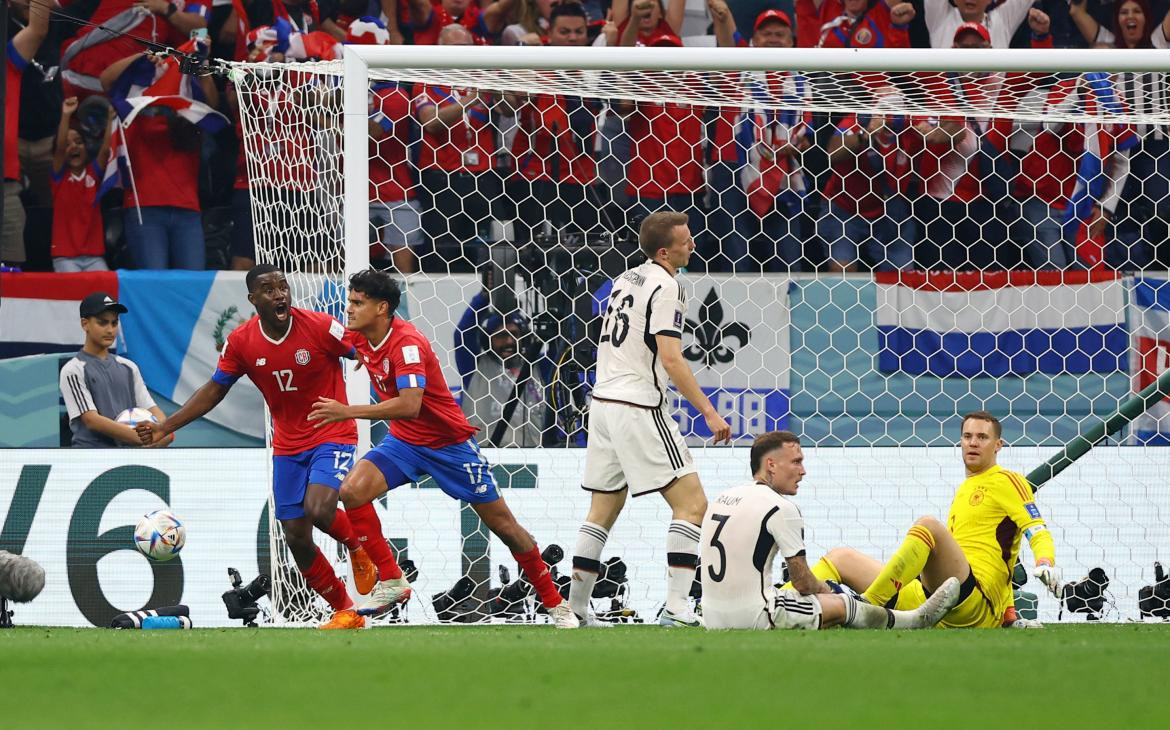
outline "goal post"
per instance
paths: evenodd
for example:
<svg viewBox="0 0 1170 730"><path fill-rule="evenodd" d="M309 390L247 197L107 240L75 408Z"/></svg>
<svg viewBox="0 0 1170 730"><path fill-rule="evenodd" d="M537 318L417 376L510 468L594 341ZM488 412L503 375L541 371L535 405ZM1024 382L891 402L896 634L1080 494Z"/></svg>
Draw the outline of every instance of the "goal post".
<svg viewBox="0 0 1170 730"><path fill-rule="evenodd" d="M884 560L920 514L944 515L963 473L956 447L960 414L985 408L1002 417L1009 446L1000 463L1022 473L1063 450L1029 475L1038 487L1067 467L1062 489L1045 489L1042 503L1057 539L1058 559L1070 579L1102 566L1114 580L1115 618L1129 618L1155 558L1166 559L1170 495L1157 476L1170 466L1170 451L1146 446L1127 423L1150 406L1143 429L1169 435L1170 327L1170 283L1170 194L1156 186L1170 171L1170 59L1161 50L1046 50L598 48L439 46L349 46L340 62L235 65L259 259L282 263L297 276L297 302L343 316L346 277L368 266L398 266L402 240L418 251L417 271L401 275L411 320L433 341L449 383L474 417L509 504L540 543L571 551L587 502L580 489L584 416L606 280L637 258L633 231L640 217L662 206L685 210L700 250L680 282L687 298L683 351L704 390L733 426L735 450L710 447L702 420L675 392L670 400L710 496L747 478L747 447L754 433L788 427L806 443L809 471L800 496L812 555L845 543ZM389 537L419 565L411 622L519 617L474 601L497 595L502 567L518 578L507 551L428 482L397 491L378 506ZM649 498L630 502L602 556L624 561L625 579L594 607L619 607L649 618L662 601L666 509ZM291 623L313 621L315 597L293 584ZM274 579L296 583L275 526L272 537ZM428 109L456 100L468 106L461 118L436 126ZM364 370L347 375L350 401L369 399ZM514 334L514 355L498 355L492 336ZM1118 428L1127 433L1117 446L1095 445ZM1041 598L1041 617L1056 617L1056 602Z"/></svg>

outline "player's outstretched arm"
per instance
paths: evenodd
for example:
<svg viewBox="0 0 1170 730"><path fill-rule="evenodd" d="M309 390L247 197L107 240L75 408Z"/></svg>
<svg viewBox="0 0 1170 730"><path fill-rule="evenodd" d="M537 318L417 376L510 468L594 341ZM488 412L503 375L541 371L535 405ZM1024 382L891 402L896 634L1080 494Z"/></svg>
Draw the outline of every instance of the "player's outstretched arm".
<svg viewBox="0 0 1170 730"><path fill-rule="evenodd" d="M348 405L332 399L320 397L307 417L309 421L315 421L315 428L330 423L353 419L380 420L394 420L411 419L417 417L422 405L423 388L405 388L400 390L398 396L373 405Z"/></svg>
<svg viewBox="0 0 1170 730"><path fill-rule="evenodd" d="M148 422L139 423L135 429L142 444L149 445L160 441L189 423L207 414L225 398L231 386L211 380L194 393L177 411L160 424Z"/></svg>
<svg viewBox="0 0 1170 730"><path fill-rule="evenodd" d="M717 412L702 390L682 355L681 338L670 335L656 334L655 338L659 356L668 375L676 387L692 406L702 414L713 435L713 442L717 444L723 441L730 441L731 433L730 425Z"/></svg>

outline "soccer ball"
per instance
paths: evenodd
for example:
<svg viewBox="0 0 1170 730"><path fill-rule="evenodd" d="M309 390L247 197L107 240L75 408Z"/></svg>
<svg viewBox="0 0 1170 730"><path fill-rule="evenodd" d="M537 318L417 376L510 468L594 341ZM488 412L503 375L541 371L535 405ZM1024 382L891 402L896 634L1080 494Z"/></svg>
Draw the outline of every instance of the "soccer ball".
<svg viewBox="0 0 1170 730"><path fill-rule="evenodd" d="M138 423L146 421L157 423L157 418L148 410L143 408L133 407L125 410L118 414L115 420L119 423L134 428Z"/></svg>
<svg viewBox="0 0 1170 730"><path fill-rule="evenodd" d="M185 527L170 511L165 509L154 511L144 516L136 526L134 538L137 549L149 558L161 562L169 561L178 555L185 543Z"/></svg>

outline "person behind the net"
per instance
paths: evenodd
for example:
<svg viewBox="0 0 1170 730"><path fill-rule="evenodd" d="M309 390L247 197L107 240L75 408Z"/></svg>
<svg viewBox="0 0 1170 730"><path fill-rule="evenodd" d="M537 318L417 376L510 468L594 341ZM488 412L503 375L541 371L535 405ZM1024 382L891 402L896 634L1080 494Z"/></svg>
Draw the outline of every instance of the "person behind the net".
<svg viewBox="0 0 1170 730"><path fill-rule="evenodd" d="M314 525L347 547L358 594L368 594L379 576L383 581L401 577L401 571L386 541L381 538L381 523L372 505L343 511L337 507L341 477L351 468L357 439L356 425L351 419L317 429L307 418L317 398L325 396L345 401L345 385L340 358L355 355L342 324L327 314L294 307L284 272L269 264L258 264L247 273L248 298L258 313L229 334L213 376L161 425L139 424L137 431L144 444L153 442L213 410L239 378L247 375L262 394L273 417L273 488L276 518L280 521L289 550L306 581L334 610L333 618L320 628L334 629L363 628L366 619L358 615L343 583L312 538ZM364 543L358 535L375 535L379 538ZM409 590L399 597L400 602L409 598Z"/></svg>
<svg viewBox="0 0 1170 730"><path fill-rule="evenodd" d="M574 551L570 601L575 613L590 625L599 625L589 613L589 602L600 568L600 554L629 493L636 497L659 492L673 511L665 542L668 567L667 598L658 622L665 626L700 626L687 600L697 563L700 525L708 504L688 447L668 409L667 385L672 382L682 396L701 414L715 444L730 440L731 430L703 392L682 355L681 342L686 306L677 272L689 262L695 246L685 213L665 211L647 215L639 229L639 247L648 260L615 278L602 321L597 354L596 380L590 405L583 488L592 494L586 521L581 525Z"/></svg>
<svg viewBox="0 0 1170 730"><path fill-rule="evenodd" d="M999 467L996 457L1004 444L1000 421L988 411L975 411L962 416L960 449L967 476L956 492L945 524L932 516L920 517L910 529L901 545L885 565L849 548L834 548L812 569L816 575L842 581L857 590L864 590L863 597L874 605L906 608L922 604L925 594L952 577L962 582L959 602L943 619L940 625L952 628L992 628L1015 625L1026 627L1038 624L1016 620L1011 575L1019 554L1021 537L1027 538L1036 561L1033 574L1059 599L1062 586L1052 537L1035 502L1033 490L1023 475Z"/></svg>
<svg viewBox="0 0 1170 730"><path fill-rule="evenodd" d="M959 581L951 577L915 610L903 611L872 605L813 576L806 561L803 517L793 499L806 472L800 438L788 431L772 431L759 436L753 441L749 459L754 481L724 491L710 505L703 520L701 538L702 550L700 564L703 616L706 629L820 629L841 625L848 628L917 629L933 627L958 601ZM774 588L773 565L777 553L782 557L792 578L792 587Z"/></svg>
<svg viewBox="0 0 1170 730"><path fill-rule="evenodd" d="M361 458L342 482L341 497L347 509L361 509L386 492L429 475L448 496L468 503L488 528L509 548L557 628L577 628L577 619L562 598L532 536L520 525L499 493L491 468L474 437L476 430L468 422L445 381L440 364L429 341L412 324L395 315L402 295L398 283L384 272L369 269L350 276L346 322L362 365L367 369L380 402L370 405L350 405L335 399L320 396L309 417L318 427L355 418L389 421L389 432L382 442ZM410 588L404 579L379 582L358 610L365 615L385 613Z"/></svg>

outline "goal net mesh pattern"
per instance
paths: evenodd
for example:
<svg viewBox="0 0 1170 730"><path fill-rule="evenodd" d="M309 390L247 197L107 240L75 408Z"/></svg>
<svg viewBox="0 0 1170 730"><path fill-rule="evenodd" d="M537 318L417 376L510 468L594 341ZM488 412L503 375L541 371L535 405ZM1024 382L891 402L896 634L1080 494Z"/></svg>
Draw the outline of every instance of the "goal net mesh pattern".
<svg viewBox="0 0 1170 730"><path fill-rule="evenodd" d="M959 414L984 408L1002 417L1008 446L1000 463L1024 473L1166 369L1169 335L1165 278L1170 202L1163 73L739 72L371 69L369 97L369 209L346 211L342 65L335 63L237 64L232 77L241 117L258 259L310 276L294 277L296 301L344 318L345 216L369 217L369 259L400 274L406 291L401 312L433 340L448 381L479 433L509 503L542 545L557 543L570 555L588 498L579 489L592 369L610 278L639 260L636 228L647 213L670 208L687 214L697 250L681 281L688 300L683 352L707 395L732 424L735 446L776 427L798 432L809 453L809 472L799 498L807 524L810 557L845 543L884 561L919 514L944 516L963 473L957 443ZM1170 430L1165 404L1158 404L1110 444L1097 449L1040 494L1067 579L1104 567L1117 607L1107 617L1136 617L1136 596L1170 539L1159 443ZM389 538L420 567L408 621L520 619L533 605L498 599L501 567L517 580L516 563L468 510L425 483L394 491L378 504ZM631 501L602 557L625 563L594 608L652 619L663 598L667 507L649 497ZM748 479L746 451L712 448L702 418L676 394L671 402L709 494ZM302 582L272 521L276 620L304 624L323 617L323 608ZM456 607L441 614L430 598L452 589ZM344 552L320 534L321 545L344 572ZM1056 618L1057 601L1041 597L1040 618ZM1034 579L1021 590L1043 593Z"/></svg>

